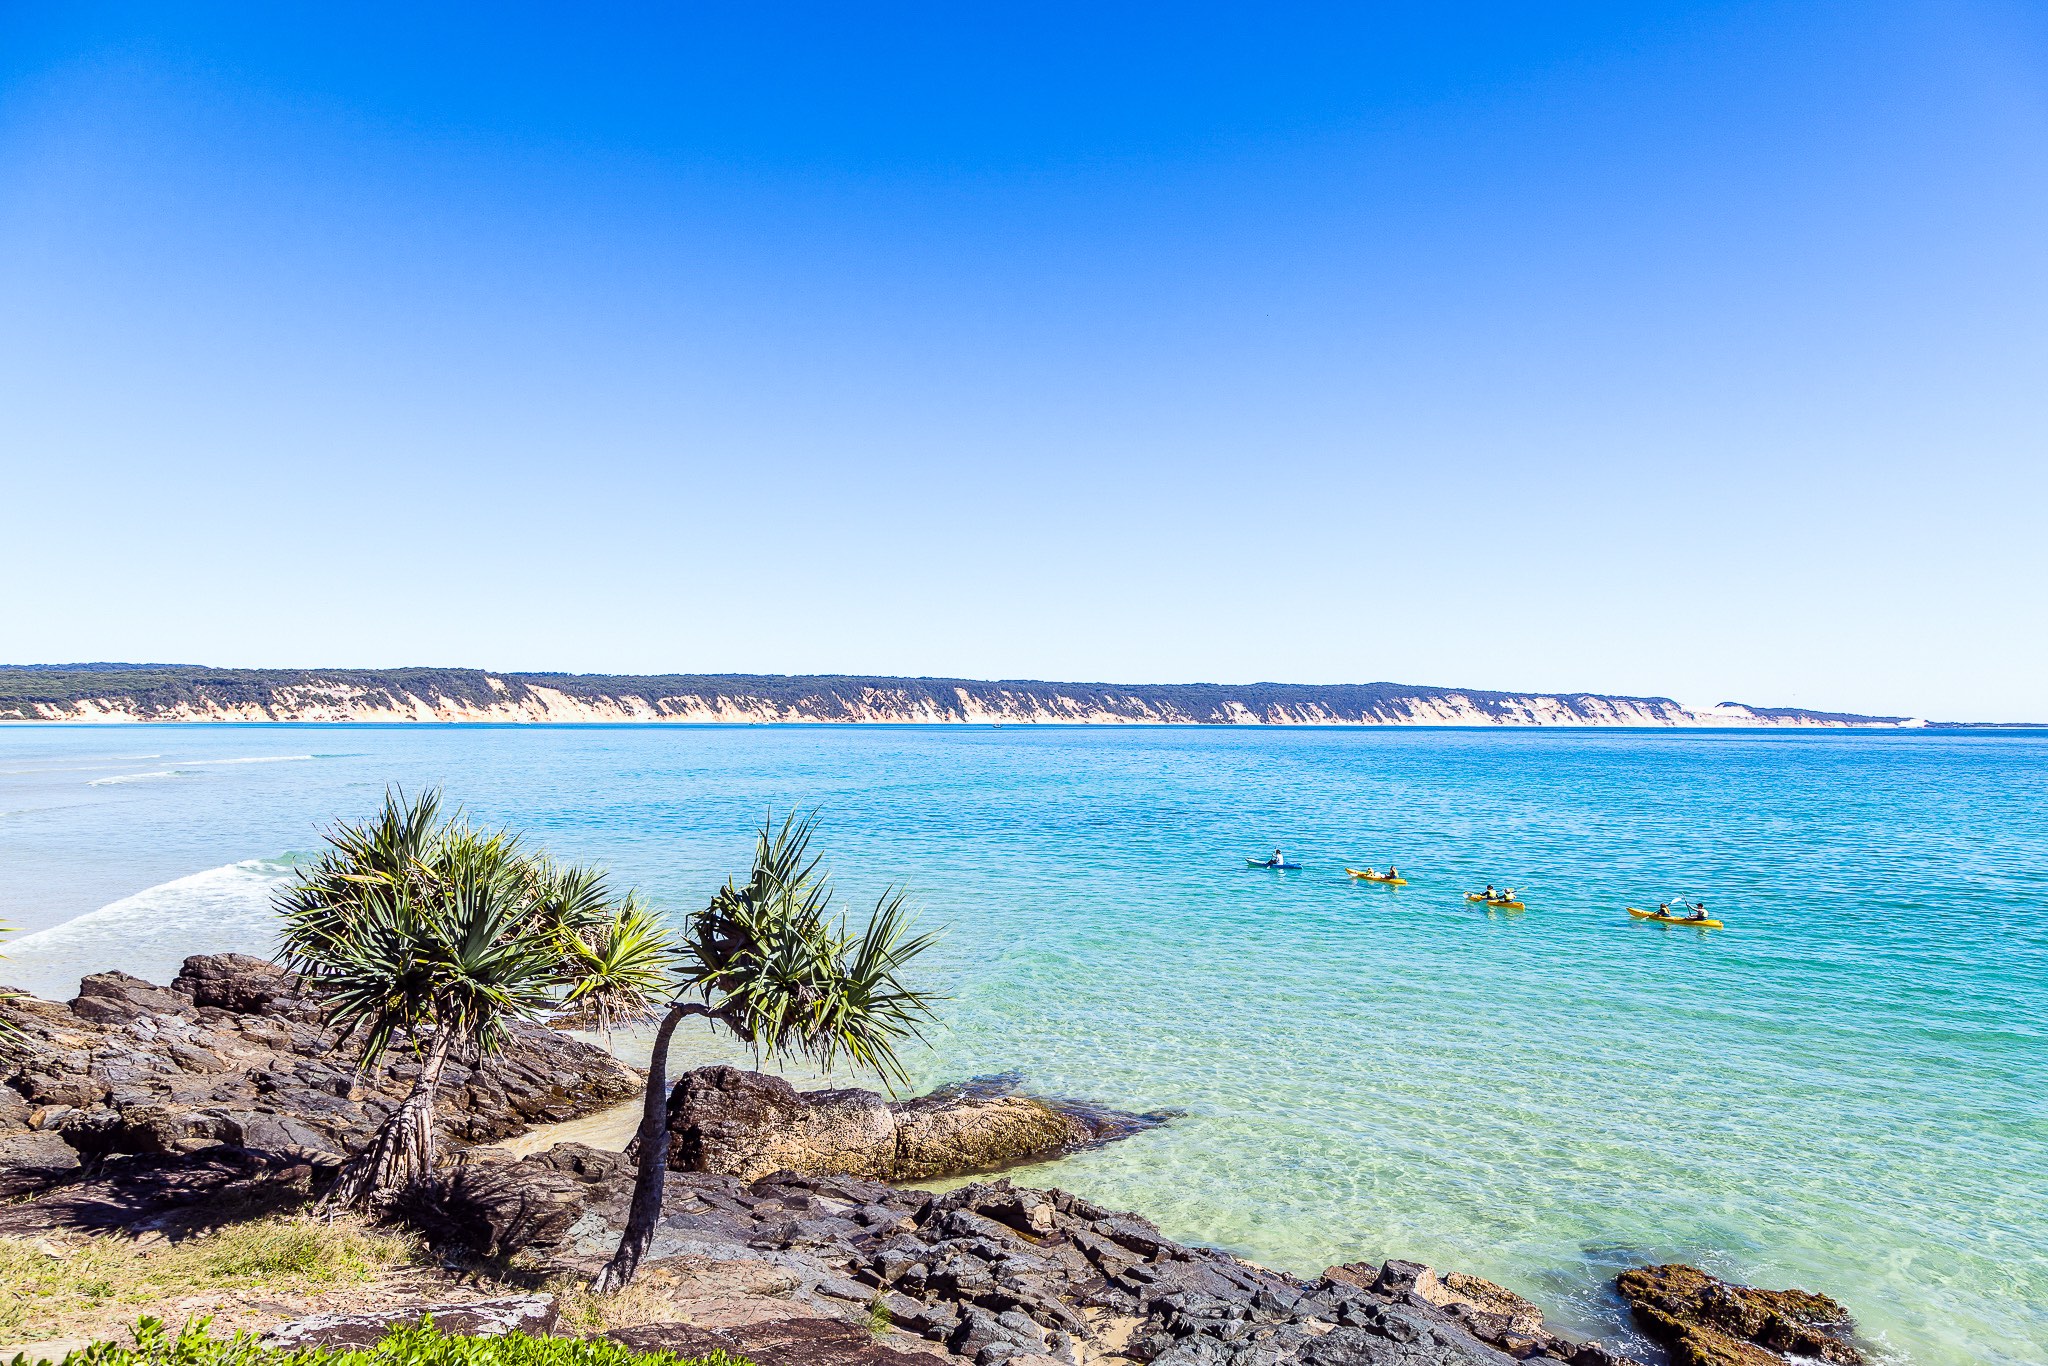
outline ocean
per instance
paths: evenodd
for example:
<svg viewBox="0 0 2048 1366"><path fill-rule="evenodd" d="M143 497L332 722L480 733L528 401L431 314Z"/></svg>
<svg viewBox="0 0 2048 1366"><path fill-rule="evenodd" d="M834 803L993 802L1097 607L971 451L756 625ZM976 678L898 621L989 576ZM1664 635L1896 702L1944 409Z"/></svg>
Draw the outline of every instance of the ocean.
<svg viewBox="0 0 2048 1366"><path fill-rule="evenodd" d="M0 981L67 996L82 972L118 967L164 981L188 952L271 948L270 892L335 817L367 815L388 785L437 786L482 822L515 826L559 856L600 862L664 907L687 912L744 863L763 814L814 806L845 908L858 917L889 884L912 888L926 924L946 928L925 979L947 995L939 1031L909 1059L919 1085L1017 1071L1033 1091L1181 1115L1160 1129L1025 1174L1155 1218L1168 1233L1297 1272L1394 1254L1490 1277L1538 1300L1558 1327L1631 1342L1610 1278L1629 1264L1682 1259L1744 1282L1822 1290L1847 1302L1882 1353L1910 1363L2037 1363L2048 1358L2048 752L2048 736L2023 733L1215 728L162 726L0 728L0 919L24 932L0 946ZM1623 907L1702 898L1728 928L1706 931L1631 921ZM1517 888L1526 912L1489 911L1462 896L1488 881ZM1354 885L1342 869L1395 861L1411 886ZM1246 867L1278 845L1305 867L1290 874ZM687 1061L731 1055L698 1038Z"/></svg>

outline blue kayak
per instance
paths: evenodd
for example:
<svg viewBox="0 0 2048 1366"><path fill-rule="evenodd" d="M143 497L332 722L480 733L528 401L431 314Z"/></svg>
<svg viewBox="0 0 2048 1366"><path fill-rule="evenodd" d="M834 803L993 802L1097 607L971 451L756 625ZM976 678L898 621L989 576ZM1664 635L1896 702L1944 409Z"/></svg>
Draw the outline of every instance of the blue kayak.
<svg viewBox="0 0 2048 1366"><path fill-rule="evenodd" d="M1254 859L1247 857L1248 866L1276 870L1298 870L1303 866L1297 863L1285 862L1277 863L1270 859L1264 860Z"/></svg>

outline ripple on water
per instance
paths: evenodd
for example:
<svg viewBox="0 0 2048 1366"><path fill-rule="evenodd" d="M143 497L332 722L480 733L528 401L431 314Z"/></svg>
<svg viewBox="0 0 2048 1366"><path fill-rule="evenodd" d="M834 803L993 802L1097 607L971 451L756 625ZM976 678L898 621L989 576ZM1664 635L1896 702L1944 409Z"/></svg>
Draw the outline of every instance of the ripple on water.
<svg viewBox="0 0 2048 1366"><path fill-rule="evenodd" d="M933 966L950 999L931 1049L911 1058L920 1086L1021 1067L1035 1089L1185 1117L1030 1174L1154 1216L1172 1233L1298 1271L1394 1253L1476 1272L1532 1293L1563 1324L1615 1337L1614 1271L1633 1262L1681 1258L1760 1285L1800 1284L1842 1297L1889 1350L1935 1366L2048 1360L2048 1100L2048 739L2002 736L874 728L575 730L351 729L349 756L194 770L221 749L218 734L163 726L155 767L201 772L192 782L19 790L0 772L12 864L175 845L250 853L302 847L333 815L366 810L387 782L440 783L485 820L513 823L563 854L604 860L667 906L692 908L746 856L747 830L769 806L822 805L825 847L858 909L892 880L912 882L931 918L952 925ZM194 859L222 894L135 903L64 941L78 948L65 971L99 968L154 936L262 951L269 943L257 866ZM1721 933L1629 922L1621 906L1701 895L1729 922ZM293 728L241 728L234 749L289 757L321 746ZM1461 894L1490 880L1522 891L1526 914L1487 913ZM35 763L84 760L111 740L38 736ZM1340 867L1395 860L1414 883L1399 889L1351 884ZM1240 861L1278 843L1309 870L1280 877ZM745 1056L690 1039L683 1062Z"/></svg>

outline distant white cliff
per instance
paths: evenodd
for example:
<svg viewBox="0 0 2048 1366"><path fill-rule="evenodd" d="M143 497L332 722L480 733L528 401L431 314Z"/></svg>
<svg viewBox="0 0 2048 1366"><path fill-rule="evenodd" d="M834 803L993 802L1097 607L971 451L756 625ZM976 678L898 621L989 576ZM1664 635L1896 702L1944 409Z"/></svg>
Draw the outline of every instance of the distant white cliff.
<svg viewBox="0 0 2048 1366"><path fill-rule="evenodd" d="M1668 698L1584 694L1532 694L1380 683L1349 685L1248 684L1124 685L837 676L495 674L472 670L227 670L188 666L0 666L0 720L82 722L290 721L294 722L1144 724L1653 727L1908 727L1926 724L1915 719L1726 704L1691 710Z"/></svg>

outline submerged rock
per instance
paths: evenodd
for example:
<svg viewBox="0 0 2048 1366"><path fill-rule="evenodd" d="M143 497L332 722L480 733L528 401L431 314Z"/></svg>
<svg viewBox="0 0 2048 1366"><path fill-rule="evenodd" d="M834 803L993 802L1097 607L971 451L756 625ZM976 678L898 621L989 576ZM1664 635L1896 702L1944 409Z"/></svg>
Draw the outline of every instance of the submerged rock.
<svg viewBox="0 0 2048 1366"><path fill-rule="evenodd" d="M871 1091L846 1087L800 1093L783 1079L728 1066L712 1066L685 1073L672 1090L668 1106L671 1161L679 1169L756 1179L780 1170L812 1175L841 1174L891 1182L990 1172L1119 1138L1162 1122L1163 1116L1140 1116L1013 1094L1006 1081L947 1089L909 1101L892 1102Z"/></svg>
<svg viewBox="0 0 2048 1366"><path fill-rule="evenodd" d="M1729 1283L1695 1267L1671 1263L1623 1272L1615 1283L1646 1332L1669 1349L1673 1366L1780 1366L1793 1356L1842 1366L1863 1366L1865 1356L1845 1339L1854 1326L1847 1308L1828 1296L1800 1290L1768 1291Z"/></svg>
<svg viewBox="0 0 2048 1366"><path fill-rule="evenodd" d="M260 958L229 954L191 957L168 988L117 971L88 976L68 1005L23 996L0 1001L0 1015L19 1032L0 1052L0 1198L24 1195L87 1176L111 1158L126 1154L194 1154L216 1149L256 1150L296 1162L332 1164L361 1145L407 1093L420 1068L408 1041L398 1039L372 1071L359 1071L361 1049L324 1025L320 1003L300 978ZM538 1025L513 1025L504 1048L478 1067L450 1065L436 1108L441 1139L451 1150L508 1137L535 1123L571 1119L635 1095L640 1076L600 1049Z"/></svg>

